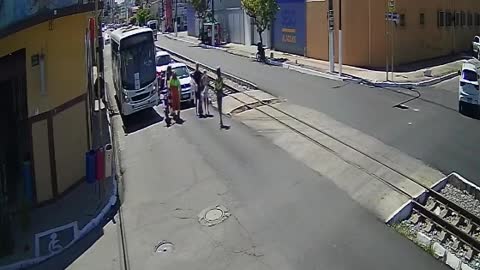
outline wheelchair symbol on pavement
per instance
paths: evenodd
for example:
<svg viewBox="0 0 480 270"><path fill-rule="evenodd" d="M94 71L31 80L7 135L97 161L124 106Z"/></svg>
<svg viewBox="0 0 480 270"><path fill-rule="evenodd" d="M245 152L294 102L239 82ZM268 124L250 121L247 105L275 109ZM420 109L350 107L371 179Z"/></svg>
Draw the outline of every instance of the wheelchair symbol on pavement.
<svg viewBox="0 0 480 270"><path fill-rule="evenodd" d="M35 235L35 257L41 257L50 256L60 252L66 248L67 248L78 238L79 234L78 225L76 221L65 225L53 228Z"/></svg>
<svg viewBox="0 0 480 270"><path fill-rule="evenodd" d="M48 249L50 253L55 253L63 249L62 245L58 243L61 242L56 238L58 237L56 233L52 233L50 236L50 241L48 245Z"/></svg>

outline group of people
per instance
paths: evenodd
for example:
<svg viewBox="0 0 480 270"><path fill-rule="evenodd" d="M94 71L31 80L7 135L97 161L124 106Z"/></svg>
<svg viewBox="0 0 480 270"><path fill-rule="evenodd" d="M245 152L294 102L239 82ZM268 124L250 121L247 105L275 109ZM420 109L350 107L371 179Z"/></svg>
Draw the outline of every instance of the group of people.
<svg viewBox="0 0 480 270"><path fill-rule="evenodd" d="M195 95L196 113L198 117L206 117L211 115L209 105L210 102L208 92L208 87L210 82L206 70L202 73L200 70L200 66L197 62L194 73L192 74L193 84ZM168 126L169 124L169 116L173 116L176 121L181 120L180 115L181 108L180 107L181 84L175 72L173 72L171 67L169 66L166 73L165 84L168 88L168 95L165 96L165 115ZM220 128L224 128L222 113L223 97L224 94L223 89L224 87L223 80L220 68L217 68L216 73L216 78L214 82L214 90L217 100L220 122Z"/></svg>

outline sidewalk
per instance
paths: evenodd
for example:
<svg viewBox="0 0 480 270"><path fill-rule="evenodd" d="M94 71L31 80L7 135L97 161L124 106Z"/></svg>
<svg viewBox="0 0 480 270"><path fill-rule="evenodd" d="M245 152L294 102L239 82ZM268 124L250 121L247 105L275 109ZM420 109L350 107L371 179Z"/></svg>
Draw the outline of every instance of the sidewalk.
<svg viewBox="0 0 480 270"><path fill-rule="evenodd" d="M435 63L435 61L430 61L432 66L419 68L415 68L415 66L428 66L428 62L410 65L403 67L406 71L394 73L393 82L391 79L391 74L389 74L389 79L387 82L385 71L373 70L345 65L342 68L342 78L338 73L338 64L335 65L335 73L329 73L329 62L267 49L265 54L269 56L273 53L274 58L271 64L281 66L301 72L324 77L331 79L344 80L352 80L380 86L392 86L396 85L409 86L426 86L433 85L442 81L456 77L463 63L472 57L466 57L446 63ZM258 47L231 43L215 47L199 44L199 40L195 37L188 36L186 32L179 32L177 37L173 34L164 34L165 37L201 46L201 47L218 49L236 55L244 57L255 58Z"/></svg>
<svg viewBox="0 0 480 270"><path fill-rule="evenodd" d="M62 252L68 250L78 241L85 237L108 217L112 215L111 211L116 203L116 183L114 177L109 177L103 181L89 184L84 181L80 182L58 200L45 206L30 210L30 224L26 230L21 230L20 220L21 218L18 214L12 217L12 226L15 244L13 254L0 259L0 270L26 268L42 263L48 259L62 256ZM111 143L108 118L105 110L92 114L93 130L99 131L99 117L102 117L103 138L96 131L92 139L94 145L103 145ZM55 240L56 250L52 252L49 246Z"/></svg>

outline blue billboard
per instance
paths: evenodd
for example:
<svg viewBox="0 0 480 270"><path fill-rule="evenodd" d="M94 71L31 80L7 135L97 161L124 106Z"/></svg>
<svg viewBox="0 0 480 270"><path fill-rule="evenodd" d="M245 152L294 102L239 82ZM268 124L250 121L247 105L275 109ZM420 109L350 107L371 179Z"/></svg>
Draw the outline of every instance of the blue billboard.
<svg viewBox="0 0 480 270"><path fill-rule="evenodd" d="M274 49L281 51L295 54L304 55L306 43L306 0L277 0L280 9L276 16L276 19L273 24L273 45Z"/></svg>
<svg viewBox="0 0 480 270"><path fill-rule="evenodd" d="M3 30L10 26L15 24L20 23L37 15L59 9L79 4L83 4L84 0L0 0L0 30Z"/></svg>

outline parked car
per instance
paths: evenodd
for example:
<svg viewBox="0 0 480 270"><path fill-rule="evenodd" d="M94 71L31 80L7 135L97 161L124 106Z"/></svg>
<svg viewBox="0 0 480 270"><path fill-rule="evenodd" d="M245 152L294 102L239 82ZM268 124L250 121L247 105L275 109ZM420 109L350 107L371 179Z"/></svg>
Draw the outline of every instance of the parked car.
<svg viewBox="0 0 480 270"><path fill-rule="evenodd" d="M463 114L466 113L472 114L478 117L480 105L479 101L480 101L479 81L479 76L476 67L471 63L463 63L461 70L459 71L460 75L459 82L459 112Z"/></svg>
<svg viewBox="0 0 480 270"><path fill-rule="evenodd" d="M168 65L172 63L171 55L164 51L158 50L156 53L155 62L156 60L156 71L158 80L161 87L164 86L164 82L165 74Z"/></svg>
<svg viewBox="0 0 480 270"><path fill-rule="evenodd" d="M479 36L475 36L472 42L472 46L473 56L480 60L480 49L479 51L480 45L480 38Z"/></svg>
<svg viewBox="0 0 480 270"><path fill-rule="evenodd" d="M103 35L104 41L104 45L109 45L111 43L111 39L109 34L105 34Z"/></svg>

